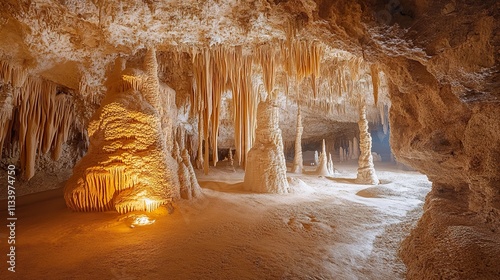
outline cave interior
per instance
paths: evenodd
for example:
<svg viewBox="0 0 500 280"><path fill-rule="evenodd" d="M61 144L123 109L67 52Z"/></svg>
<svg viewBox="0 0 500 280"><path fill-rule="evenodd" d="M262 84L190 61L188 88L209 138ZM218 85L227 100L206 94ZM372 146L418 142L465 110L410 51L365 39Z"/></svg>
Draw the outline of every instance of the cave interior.
<svg viewBox="0 0 500 280"><path fill-rule="evenodd" d="M6 224L0 232L2 263L0 279L500 279L500 60L500 2L495 0L474 1L464 0L187 0L5 0L0 2L0 156L1 174L0 213Z"/></svg>

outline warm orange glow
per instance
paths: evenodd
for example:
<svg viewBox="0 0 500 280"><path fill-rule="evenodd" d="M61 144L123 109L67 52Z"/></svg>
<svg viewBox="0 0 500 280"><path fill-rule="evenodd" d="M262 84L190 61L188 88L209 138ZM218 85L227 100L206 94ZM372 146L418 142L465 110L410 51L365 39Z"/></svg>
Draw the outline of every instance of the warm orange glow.
<svg viewBox="0 0 500 280"><path fill-rule="evenodd" d="M156 221L155 220L151 220L147 215L140 215L136 217L130 226L132 228L136 227L137 226L143 226L152 224Z"/></svg>

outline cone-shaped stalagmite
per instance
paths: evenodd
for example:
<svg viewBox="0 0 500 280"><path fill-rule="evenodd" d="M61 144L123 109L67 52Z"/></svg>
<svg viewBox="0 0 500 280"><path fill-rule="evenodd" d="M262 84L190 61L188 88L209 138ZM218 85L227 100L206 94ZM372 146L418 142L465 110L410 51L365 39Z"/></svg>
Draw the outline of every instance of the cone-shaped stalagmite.
<svg viewBox="0 0 500 280"><path fill-rule="evenodd" d="M301 115L300 108L298 108L297 119L296 135L295 144L295 152L293 165L292 170L293 173L302 173L303 169L303 161L302 152L301 139L303 131L302 123L302 119Z"/></svg>
<svg viewBox="0 0 500 280"><path fill-rule="evenodd" d="M371 136L369 132L368 126L368 122L366 116L366 105L362 103L359 109L360 120L358 122L360 133L360 154L358 162L358 172L356 182L364 184L371 184L375 185L379 183L379 181L375 172L371 151L372 141Z"/></svg>
<svg viewBox="0 0 500 280"><path fill-rule="evenodd" d="M281 131L279 127L279 108L275 101L268 98L266 101L261 101L258 106L256 137L254 144L248 153L244 181L244 186L246 190L263 193L289 193L289 188L286 176L286 165L283 150Z"/></svg>
<svg viewBox="0 0 500 280"><path fill-rule="evenodd" d="M181 157L177 144L172 152L176 155L178 162L174 159L166 146L168 136L163 132L161 119L166 116L163 107L168 108L169 100L175 97L175 92L160 86L156 72L157 68L155 50L149 50L145 57L145 72L135 69L124 70L119 67L114 71L123 75L112 75L108 92L100 107L89 124L88 130L90 145L87 155L75 166L73 176L68 180L65 190L65 198L67 206L76 211L104 211L114 209L121 213L137 210L152 211L161 205L180 197L180 189L178 169L180 163L184 181L189 181L186 197L196 196L199 192L199 187L190 178L195 176L185 151ZM172 92L174 96L163 96ZM170 128L168 133L174 133Z"/></svg>
<svg viewBox="0 0 500 280"><path fill-rule="evenodd" d="M316 174L321 175L328 176L326 175L331 175L328 168L328 163L329 165L328 158L326 152L325 140L323 138L322 147L322 152L320 153L319 164L315 172Z"/></svg>

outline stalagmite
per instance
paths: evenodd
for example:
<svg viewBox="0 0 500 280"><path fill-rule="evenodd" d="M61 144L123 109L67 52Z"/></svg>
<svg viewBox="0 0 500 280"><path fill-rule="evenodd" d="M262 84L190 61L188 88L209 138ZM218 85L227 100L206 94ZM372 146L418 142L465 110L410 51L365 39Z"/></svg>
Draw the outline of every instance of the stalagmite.
<svg viewBox="0 0 500 280"><path fill-rule="evenodd" d="M301 115L300 108L298 108L297 115L296 135L295 144L295 149L294 160L292 170L293 173L298 173L298 174L302 173L303 169L303 165L302 148L301 141L303 130L302 123L302 119Z"/></svg>
<svg viewBox="0 0 500 280"><path fill-rule="evenodd" d="M344 158L344 151L342 147L339 147L339 154L340 160L342 163L345 159Z"/></svg>
<svg viewBox="0 0 500 280"><path fill-rule="evenodd" d="M360 133L360 156L358 162L358 171L356 181L356 183L378 185L379 181L375 172L373 162L373 158L371 152L372 141L371 136L369 132L368 122L366 118L366 104L362 103L359 108L359 114L360 118L358 122L359 129Z"/></svg>
<svg viewBox="0 0 500 280"><path fill-rule="evenodd" d="M317 166L318 166L319 162L319 156L318 151L314 151L314 165Z"/></svg>
<svg viewBox="0 0 500 280"><path fill-rule="evenodd" d="M274 100L268 99L265 101L261 101L258 106L258 113L256 133L256 138L253 146L248 153L244 181L243 185L246 190L262 193L289 193L289 188L286 176L286 166L281 135L281 131L279 127L279 108Z"/></svg>
<svg viewBox="0 0 500 280"><path fill-rule="evenodd" d="M320 154L319 164L316 170L315 169L315 174L325 176L332 175L329 171L329 163L326 151L325 141L323 138L322 147L322 151Z"/></svg>

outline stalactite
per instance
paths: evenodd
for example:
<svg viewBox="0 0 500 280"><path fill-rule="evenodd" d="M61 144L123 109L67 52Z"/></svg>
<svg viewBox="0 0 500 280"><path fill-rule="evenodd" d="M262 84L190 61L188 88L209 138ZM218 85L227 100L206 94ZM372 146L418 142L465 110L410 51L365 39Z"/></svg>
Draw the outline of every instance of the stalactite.
<svg viewBox="0 0 500 280"><path fill-rule="evenodd" d="M74 121L72 98L65 94L57 94L57 84L40 78L28 76L27 71L20 67L12 66L4 61L0 61L0 77L4 87L11 87L10 91L4 101L2 112L0 116L0 156L8 131L15 125L10 122L14 119L19 120L19 139L15 139L19 144L21 168L26 179L30 179L35 174L35 161L37 153L46 153L52 148L52 158L56 160L60 157L63 143L67 140L70 128ZM16 106L18 110L13 110Z"/></svg>
<svg viewBox="0 0 500 280"><path fill-rule="evenodd" d="M199 114L198 123L198 136L199 134L198 142L197 153L195 163L196 168L200 170L204 168L203 147L203 143L204 139L202 138L203 136L203 128L202 113L200 110Z"/></svg>
<svg viewBox="0 0 500 280"><path fill-rule="evenodd" d="M199 116L203 124L203 129L200 138L205 140L204 168L206 173L208 172L208 154L210 147L213 153L214 165L217 161L217 140L219 121L219 115L221 94L229 89L232 91L233 99L236 153L240 165L244 165L244 162L246 153L251 146L252 138L252 133L256 110L256 105L258 102L257 96L253 90L251 79L252 73L252 60L251 56L243 56L241 47L228 48L224 47L218 47L213 49L205 49L201 51L193 51L194 91L193 105L196 110L203 113ZM207 145L211 142L211 146Z"/></svg>
<svg viewBox="0 0 500 280"><path fill-rule="evenodd" d="M234 166L234 160L232 150L231 148L227 149L229 150L228 153L228 158L230 166L233 171L235 171Z"/></svg>
<svg viewBox="0 0 500 280"><path fill-rule="evenodd" d="M376 174L373 163L373 157L371 153L372 141L371 136L369 132L368 122L366 118L366 105L362 104L359 108L359 114L360 118L358 122L359 129L360 133L360 156L358 162L358 172L356 182L363 184L370 184L375 185L380 184Z"/></svg>
<svg viewBox="0 0 500 280"><path fill-rule="evenodd" d="M376 64L372 64L370 67L372 83L373 85L373 90L374 102L376 106L378 102L379 90L379 84L380 84L378 67Z"/></svg>
<svg viewBox="0 0 500 280"><path fill-rule="evenodd" d="M297 120L296 129L295 150L294 161L293 163L292 172L300 174L303 170L303 164L302 149L301 140L303 131L302 120L301 112L300 107L297 110Z"/></svg>
<svg viewBox="0 0 500 280"><path fill-rule="evenodd" d="M262 69L264 86L266 91L269 95L273 94L275 80L276 70L275 62L276 60L276 55L274 52L274 48L267 44L259 47L255 50L257 60L260 64ZM271 98L275 98L272 95Z"/></svg>

